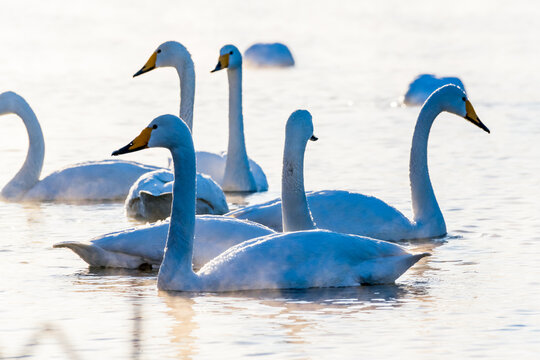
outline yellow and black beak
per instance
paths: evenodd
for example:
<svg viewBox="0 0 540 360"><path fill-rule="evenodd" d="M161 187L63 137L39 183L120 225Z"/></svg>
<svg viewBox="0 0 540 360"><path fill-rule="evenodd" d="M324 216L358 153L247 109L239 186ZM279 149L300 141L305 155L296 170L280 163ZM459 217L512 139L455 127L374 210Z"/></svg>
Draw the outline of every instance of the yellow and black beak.
<svg viewBox="0 0 540 360"><path fill-rule="evenodd" d="M157 54L156 50L150 57L146 63L138 72L133 75L133 77L135 77L155 69L156 65Z"/></svg>
<svg viewBox="0 0 540 360"><path fill-rule="evenodd" d="M488 133L490 133L490 130L481 122L469 100L466 100L466 114L465 119L466 119L475 125L479 127Z"/></svg>
<svg viewBox="0 0 540 360"><path fill-rule="evenodd" d="M319 138L314 135L312 135L309 140L312 141L317 141L318 139Z"/></svg>
<svg viewBox="0 0 540 360"><path fill-rule="evenodd" d="M218 64L216 65L215 69L211 71L211 73L227 68L229 65L229 53L226 54L222 55L221 55L218 60Z"/></svg>
<svg viewBox="0 0 540 360"><path fill-rule="evenodd" d="M127 145L113 152L111 156L115 156L128 153L138 151L147 148L153 128L147 127L131 142Z"/></svg>

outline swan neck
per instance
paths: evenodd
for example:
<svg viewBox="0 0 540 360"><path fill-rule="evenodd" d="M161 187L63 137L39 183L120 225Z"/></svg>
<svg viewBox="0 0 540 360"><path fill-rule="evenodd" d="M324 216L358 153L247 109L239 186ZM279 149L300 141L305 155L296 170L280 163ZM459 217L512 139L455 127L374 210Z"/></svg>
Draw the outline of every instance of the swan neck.
<svg viewBox="0 0 540 360"><path fill-rule="evenodd" d="M435 119L442 110L440 106L434 101L428 101L421 110L414 131L410 156L410 163L409 170L413 209L415 222L421 224L431 224L438 223L444 225L443 217L436 199L430 179L428 167L427 154L428 140L431 127Z"/></svg>
<svg viewBox="0 0 540 360"><path fill-rule="evenodd" d="M242 107L242 68L227 69L229 88L229 136L227 156L223 185L225 190L240 191L255 191L256 187L255 182L250 170L245 142Z"/></svg>
<svg viewBox="0 0 540 360"><path fill-rule="evenodd" d="M2 190L2 197L9 199L19 199L23 197L25 193L37 184L43 167L45 147L43 133L39 123L35 114L29 105L25 101L21 99L13 113L17 115L22 119L27 131L29 145L25 161L21 168L8 184Z"/></svg>
<svg viewBox="0 0 540 360"><path fill-rule="evenodd" d="M304 183L303 171L305 144L301 148L297 142L293 145L292 140L287 137L285 143L282 174L282 215L283 231L286 232L308 230L315 229L316 227L310 212L305 192Z"/></svg>
<svg viewBox="0 0 540 360"><path fill-rule="evenodd" d="M194 107L195 85L195 74L193 61L190 59L186 59L183 67L177 66L176 68L180 81L180 117L188 126L192 133Z"/></svg>
<svg viewBox="0 0 540 360"><path fill-rule="evenodd" d="M194 275L192 268L193 245L195 221L195 188L196 184L195 165L195 154L193 148L189 153L185 151L180 151L176 148L171 150L173 161L175 181L173 187L173 194L172 209L169 230L163 260L158 277L158 285L160 289L167 289L167 284L174 282L190 280Z"/></svg>

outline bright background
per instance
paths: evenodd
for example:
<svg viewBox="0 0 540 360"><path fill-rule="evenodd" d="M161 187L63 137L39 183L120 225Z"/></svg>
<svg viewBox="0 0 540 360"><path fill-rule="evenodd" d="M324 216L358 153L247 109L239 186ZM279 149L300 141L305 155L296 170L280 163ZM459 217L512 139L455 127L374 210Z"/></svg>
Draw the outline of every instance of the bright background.
<svg viewBox="0 0 540 360"><path fill-rule="evenodd" d="M2 1L0 16L0 92L12 90L26 98L38 116L46 139L44 175L70 163L108 158L111 152L127 143L158 114L178 112L178 79L173 69L159 69L132 80L133 75L159 44L169 39L181 42L192 52L197 74L194 132L197 149L223 151L227 143L227 79L224 72L211 74L221 46L231 42L243 50L257 41L281 41L290 46L298 66L287 70L244 70L244 114L248 154L265 168L271 191L234 201L238 206L279 196L284 124L291 111L302 107L312 111L318 142L307 145L305 177L307 189L347 189L375 195L411 215L408 162L413 126L419 109L394 106L410 81L421 72L462 77L480 119L492 130L490 136L457 116L441 114L432 129L429 152L431 178L450 233L445 239L405 245L434 253L414 267L392 286L226 294L158 294L155 273L91 270L71 251L52 249L52 243L68 240L87 240L94 236L134 225L125 219L122 204L21 204L0 202L0 257L3 267L0 283L0 358L31 354L39 358L65 359L68 347L80 358L234 358L257 355L268 359L341 358L535 358L540 350L540 219L539 102L540 6L534 1L294 1L82 1ZM28 142L22 121L12 115L1 117L0 186L8 182L23 162ZM165 166L167 152L149 149L123 158Z"/></svg>

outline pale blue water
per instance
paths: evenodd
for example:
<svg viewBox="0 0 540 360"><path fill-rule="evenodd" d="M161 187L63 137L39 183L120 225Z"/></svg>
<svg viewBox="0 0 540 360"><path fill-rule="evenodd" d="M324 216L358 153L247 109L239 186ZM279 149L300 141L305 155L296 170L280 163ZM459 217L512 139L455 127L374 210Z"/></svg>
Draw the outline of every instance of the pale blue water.
<svg viewBox="0 0 540 360"><path fill-rule="evenodd" d="M432 129L429 152L431 178L450 233L446 238L407 246L434 254L408 271L394 286L224 294L158 294L155 273L91 270L71 251L52 249L53 242L85 239L134 224L125 219L121 204L65 205L0 203L0 257L3 267L0 285L0 357L10 358L27 354L37 358L64 359L68 352L79 358L232 358L257 356L276 359L335 358L535 358L540 350L540 223L539 100L540 8L534 1L453 1L446 4L430 1L359 2L277 1L269 3L230 0L226 2L155 1L144 4L100 1L2 2L0 17L0 92L12 89L28 99L44 129L47 149L44 174L72 162L108 158L110 152L131 140L155 115L178 112L178 80L173 70L159 69L136 79L131 78L160 42L173 39L184 43L192 53L198 75L194 127L196 147L208 150L225 150L227 127L227 89L225 73L210 74L222 45L232 42L243 50L256 41L283 41L291 47L298 66L289 70L244 70L244 111L248 153L265 168L272 190L234 202L252 203L278 196L285 120L295 108L308 108L313 114L318 142L309 144L306 160L307 189L348 189L376 195L410 215L408 159L413 126L419 109L392 106L415 75L426 72L462 77L478 115L493 132L489 135L456 116L442 114ZM6 183L24 160L27 139L20 119L3 115L0 148L0 186ZM164 166L167 152L151 150L126 157Z"/></svg>

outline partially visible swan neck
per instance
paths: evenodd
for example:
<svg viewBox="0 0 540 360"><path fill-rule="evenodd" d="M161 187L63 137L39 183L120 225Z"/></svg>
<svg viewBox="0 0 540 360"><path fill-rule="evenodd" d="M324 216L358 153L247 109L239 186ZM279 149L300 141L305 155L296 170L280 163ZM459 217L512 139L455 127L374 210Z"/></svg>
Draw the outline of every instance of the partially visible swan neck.
<svg viewBox="0 0 540 360"><path fill-rule="evenodd" d="M192 269L192 260L195 222L195 188L196 184L195 167L195 155L192 145L190 150L175 148L171 150L173 160L175 180L173 187L173 195L172 210L168 236L163 261L158 274L158 288L165 290L169 289L167 284L183 282L188 287L195 275Z"/></svg>
<svg viewBox="0 0 540 360"><path fill-rule="evenodd" d="M195 75L194 64L191 58L187 56L184 60L183 66L175 66L180 80L180 117L188 126L191 132L194 130L192 129L193 123L194 100L195 92Z"/></svg>
<svg viewBox="0 0 540 360"><path fill-rule="evenodd" d="M283 231L286 232L316 229L316 227L310 212L305 192L304 185L303 169L305 148L306 144L301 145L296 141L287 136L285 142L282 175L282 217Z"/></svg>
<svg viewBox="0 0 540 360"><path fill-rule="evenodd" d="M43 166L45 146L42 130L35 114L27 102L19 98L13 111L13 113L19 116L24 122L28 135L29 145L26 158L24 164L12 179L2 190L1 195L7 199L17 200L22 198L24 194L38 183Z"/></svg>
<svg viewBox="0 0 540 360"><path fill-rule="evenodd" d="M231 68L227 70L229 85L229 137L227 157L223 185L224 191L256 191L256 184L250 169L245 142L244 131L242 107L242 68Z"/></svg>
<svg viewBox="0 0 540 360"><path fill-rule="evenodd" d="M421 110L414 131L410 156L410 162L409 171L412 196L412 203L415 221L418 225L429 224L440 227L440 231L446 232L444 219L436 199L430 179L428 168L427 154L428 140L431 127L435 119L442 110L436 98L431 97L425 104Z"/></svg>

